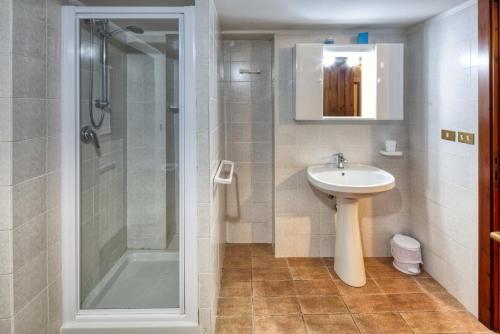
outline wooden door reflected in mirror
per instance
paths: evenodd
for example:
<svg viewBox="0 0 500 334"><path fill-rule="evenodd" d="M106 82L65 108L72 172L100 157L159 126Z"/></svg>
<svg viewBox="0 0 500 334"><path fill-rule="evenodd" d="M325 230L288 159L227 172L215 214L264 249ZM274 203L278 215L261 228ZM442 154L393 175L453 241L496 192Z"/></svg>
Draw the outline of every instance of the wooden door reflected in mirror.
<svg viewBox="0 0 500 334"><path fill-rule="evenodd" d="M328 66L324 66L324 78L323 93L324 97L323 108L323 116L330 116L359 117L362 113L361 108L362 86L362 68L361 59L348 57L336 57L334 63Z"/></svg>

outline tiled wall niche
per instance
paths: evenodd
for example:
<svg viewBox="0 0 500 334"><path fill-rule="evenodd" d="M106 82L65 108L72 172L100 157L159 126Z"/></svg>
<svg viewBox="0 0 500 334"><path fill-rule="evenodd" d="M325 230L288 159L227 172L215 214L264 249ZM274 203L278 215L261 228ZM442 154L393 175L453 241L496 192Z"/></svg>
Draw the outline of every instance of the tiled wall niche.
<svg viewBox="0 0 500 334"><path fill-rule="evenodd" d="M272 185L273 163L272 159L273 127L272 81L272 41L256 40L224 40L224 106L227 123L226 145L229 159L235 162L234 182L227 186L226 207L226 242L233 243L272 243ZM243 74L239 71L252 71L261 73Z"/></svg>
<svg viewBox="0 0 500 334"><path fill-rule="evenodd" d="M324 194L312 188L306 179L305 170L310 165L330 162L332 154L342 152L349 161L373 165L387 170L396 177L397 184L395 189L375 197L361 200L360 207L361 232L365 256L389 256L389 239L395 233L406 233L410 232L408 174L408 134L406 121L312 122L298 122L293 119L294 112L293 105L292 48L297 43L321 43L328 38L333 38L337 44L350 44L357 32L345 31L284 31L275 34L275 83L274 126L275 138L274 147L275 155L274 159L275 253L277 257L334 257L335 232L334 225L334 202ZM404 43L406 39L406 30L374 30L370 32L370 42ZM381 156L378 152L382 148L385 139L397 139L398 149L404 151L404 156L400 158L389 158Z"/></svg>

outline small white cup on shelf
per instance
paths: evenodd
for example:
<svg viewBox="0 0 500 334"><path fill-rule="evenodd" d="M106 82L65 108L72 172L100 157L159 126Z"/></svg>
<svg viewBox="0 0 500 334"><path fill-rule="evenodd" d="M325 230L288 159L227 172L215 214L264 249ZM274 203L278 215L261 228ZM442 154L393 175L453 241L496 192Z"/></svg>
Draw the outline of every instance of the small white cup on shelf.
<svg viewBox="0 0 500 334"><path fill-rule="evenodd" d="M388 152L395 152L396 150L396 146L397 144L395 140L385 140L385 150Z"/></svg>

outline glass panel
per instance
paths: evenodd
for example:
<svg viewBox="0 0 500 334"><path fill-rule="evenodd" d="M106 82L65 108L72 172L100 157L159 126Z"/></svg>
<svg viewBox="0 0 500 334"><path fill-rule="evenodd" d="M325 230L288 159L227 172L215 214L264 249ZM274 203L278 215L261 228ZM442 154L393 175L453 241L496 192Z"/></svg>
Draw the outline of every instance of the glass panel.
<svg viewBox="0 0 500 334"><path fill-rule="evenodd" d="M80 301L82 309L110 309L179 308L179 176L178 172L179 152L179 58L178 19L86 19L80 21L80 125L81 131L80 160L80 255Z"/></svg>

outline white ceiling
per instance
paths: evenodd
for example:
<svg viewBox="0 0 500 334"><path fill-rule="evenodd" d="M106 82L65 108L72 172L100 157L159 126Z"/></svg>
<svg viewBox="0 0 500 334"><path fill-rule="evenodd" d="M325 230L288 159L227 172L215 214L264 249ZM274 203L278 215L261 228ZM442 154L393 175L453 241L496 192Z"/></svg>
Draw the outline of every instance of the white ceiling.
<svg viewBox="0 0 500 334"><path fill-rule="evenodd" d="M365 26L378 27L408 27L467 1L465 0L215 0L218 13L220 17L223 30L265 30L307 28L324 28L334 26L348 28L353 28Z"/></svg>

